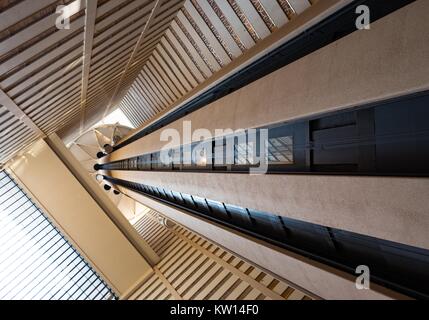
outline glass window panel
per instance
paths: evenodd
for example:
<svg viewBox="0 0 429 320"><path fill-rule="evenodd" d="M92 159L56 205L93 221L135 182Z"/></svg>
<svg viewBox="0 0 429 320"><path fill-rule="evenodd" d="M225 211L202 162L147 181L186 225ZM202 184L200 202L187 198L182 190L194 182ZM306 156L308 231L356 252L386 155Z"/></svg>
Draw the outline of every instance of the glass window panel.
<svg viewBox="0 0 429 320"><path fill-rule="evenodd" d="M181 149L179 148L177 149L175 149L171 150L171 158L174 165L180 165L181 163Z"/></svg>
<svg viewBox="0 0 429 320"><path fill-rule="evenodd" d="M201 142L193 144L192 147L192 164L197 166L204 167L212 164L212 142L211 140L209 141Z"/></svg>
<svg viewBox="0 0 429 320"><path fill-rule="evenodd" d="M13 179L4 171L0 171L0 299L18 300L23 299L90 299L90 293L94 289L92 283L97 283L101 291L109 294L91 296L96 299L116 299L114 293L100 277L88 264L84 259L62 235L46 216L25 193Z"/></svg>
<svg viewBox="0 0 429 320"><path fill-rule="evenodd" d="M268 145L268 152L267 157L270 164L294 164L293 149L293 136L284 136L280 137L269 138Z"/></svg>

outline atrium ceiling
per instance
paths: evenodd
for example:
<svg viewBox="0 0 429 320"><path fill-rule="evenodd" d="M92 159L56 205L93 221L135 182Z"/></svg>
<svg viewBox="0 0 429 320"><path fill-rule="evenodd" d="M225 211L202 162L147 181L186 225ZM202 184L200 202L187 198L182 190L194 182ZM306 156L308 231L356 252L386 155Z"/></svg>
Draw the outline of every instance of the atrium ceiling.
<svg viewBox="0 0 429 320"><path fill-rule="evenodd" d="M119 107L136 127L142 126L167 109L192 90L206 81L261 40L265 38L316 2L315 0L96 0L0 0L0 164L5 162L26 146L40 138L70 126L81 133Z"/></svg>

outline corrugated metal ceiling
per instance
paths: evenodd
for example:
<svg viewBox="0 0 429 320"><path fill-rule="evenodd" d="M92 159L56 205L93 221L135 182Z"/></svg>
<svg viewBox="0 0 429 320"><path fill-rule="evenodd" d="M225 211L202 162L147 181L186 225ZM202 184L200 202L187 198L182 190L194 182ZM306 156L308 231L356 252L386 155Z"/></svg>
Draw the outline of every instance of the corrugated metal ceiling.
<svg viewBox="0 0 429 320"><path fill-rule="evenodd" d="M167 109L181 98L252 47L259 41L265 38L309 7L316 1L300 0L187 0L167 29L165 33L141 58L144 62L143 68L121 102L120 107L128 117L135 127L139 127L149 122L161 112Z"/></svg>
<svg viewBox="0 0 429 320"><path fill-rule="evenodd" d="M4 162L19 150L39 138L57 131L73 123L78 123L81 131L87 127L89 114L99 120L119 105L135 126L141 126L238 57L244 52L311 5L311 0L97 0L0 0L0 162ZM60 29L56 26L59 16L57 10L60 5L67 6L70 17L70 29Z"/></svg>

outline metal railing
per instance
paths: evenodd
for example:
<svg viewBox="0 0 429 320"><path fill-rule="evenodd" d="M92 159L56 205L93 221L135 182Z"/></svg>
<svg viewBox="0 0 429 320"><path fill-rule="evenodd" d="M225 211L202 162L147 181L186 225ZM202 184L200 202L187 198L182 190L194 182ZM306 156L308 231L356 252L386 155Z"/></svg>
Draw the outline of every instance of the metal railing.
<svg viewBox="0 0 429 320"><path fill-rule="evenodd" d="M417 299L429 299L429 250L419 248L382 239L281 216L220 202L162 188L105 176L105 180L146 196L160 202L230 228L317 261L344 271L352 275L356 275L356 268L362 265L367 266L371 271L371 281Z"/></svg>

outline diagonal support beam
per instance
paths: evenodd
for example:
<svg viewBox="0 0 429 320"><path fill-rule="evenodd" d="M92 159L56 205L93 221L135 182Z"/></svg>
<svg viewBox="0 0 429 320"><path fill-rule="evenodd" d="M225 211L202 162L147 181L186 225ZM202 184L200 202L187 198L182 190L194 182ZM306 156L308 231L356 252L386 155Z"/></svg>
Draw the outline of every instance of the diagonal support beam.
<svg viewBox="0 0 429 320"><path fill-rule="evenodd" d="M139 50L141 45L144 41L148 30L150 29L154 19L157 15L162 3L165 0L156 0L155 4L149 17L147 22L144 27L134 48L132 53L123 71L120 79L117 84L103 115L103 118L107 116L117 95L119 90L126 75L129 69L132 64L135 57Z"/></svg>
<svg viewBox="0 0 429 320"><path fill-rule="evenodd" d="M83 58L82 78L81 97L81 112L80 131L81 135L83 133L85 118L85 113L87 93L89 77L91 62L93 46L97 8L97 4L98 0L86 0L86 6L85 29L84 39Z"/></svg>
<svg viewBox="0 0 429 320"><path fill-rule="evenodd" d="M32 129L34 133L40 136L41 137L45 137L46 135L16 104L1 88L0 91L0 105L2 105L10 112L28 127Z"/></svg>

